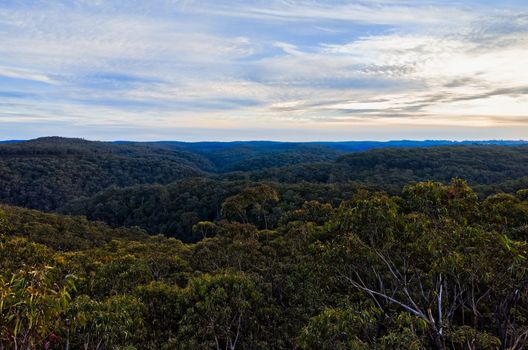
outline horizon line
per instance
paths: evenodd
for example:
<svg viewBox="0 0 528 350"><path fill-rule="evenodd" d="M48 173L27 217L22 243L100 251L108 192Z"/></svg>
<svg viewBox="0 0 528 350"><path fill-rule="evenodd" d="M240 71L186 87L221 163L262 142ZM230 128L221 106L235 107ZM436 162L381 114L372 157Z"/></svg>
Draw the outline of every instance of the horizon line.
<svg viewBox="0 0 528 350"><path fill-rule="evenodd" d="M0 143L10 143L34 141L34 140L55 138L60 139L80 140L92 142L101 142L116 143L120 142L141 143L160 143L167 142L190 143L230 143L245 142L290 143L365 143L372 142L379 143L402 142L443 142L458 143L477 142L481 143L488 142L507 142L528 143L528 140L524 139L441 139L396 139L382 140L378 139L370 140L353 140L349 139L339 140L320 140L298 141L290 141L267 139L251 139L245 140L241 139L225 140L212 140L186 141L174 139L169 139L161 140L159 139L139 141L135 140L120 139L108 140L98 140L80 137L54 136L41 136L41 137L22 139L8 139L0 140Z"/></svg>

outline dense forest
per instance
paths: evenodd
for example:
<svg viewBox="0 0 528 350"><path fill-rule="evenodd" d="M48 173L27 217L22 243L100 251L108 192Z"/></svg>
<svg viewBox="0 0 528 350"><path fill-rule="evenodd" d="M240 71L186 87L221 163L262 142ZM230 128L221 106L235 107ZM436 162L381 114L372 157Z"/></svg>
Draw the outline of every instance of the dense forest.
<svg viewBox="0 0 528 350"><path fill-rule="evenodd" d="M0 200L7 203L45 210L53 210L70 200L83 196L92 195L110 186L128 186L143 183L166 183L186 177L203 175L202 169L206 170L212 166L208 160L196 154L175 150L171 151L139 145L117 145L73 139L43 138L27 142L0 144Z"/></svg>
<svg viewBox="0 0 528 350"><path fill-rule="evenodd" d="M472 145L404 144L386 148L355 144L207 143L105 143L55 138L0 144L0 222L0 349L387 349L502 349L519 350L528 348L528 147L521 145Z"/></svg>
<svg viewBox="0 0 528 350"><path fill-rule="evenodd" d="M463 143L447 146L445 141L411 141L389 142L390 148L380 148L384 143L278 143L274 142L192 143L170 142L148 143L133 143L127 142L109 143L49 137L30 141L0 144L0 202L24 207L73 215L83 215L90 219L103 221L114 227L127 226L138 226L153 234L160 233L190 242L195 241L191 226L200 221L213 221L221 219L220 206L223 200L251 184L260 183L274 186L280 194L280 200L275 207L271 220L276 225L283 212L298 206L304 201L316 200L334 204L349 197L356 190L361 188L398 194L406 184L432 180L447 183L453 178L463 178L474 188L481 198L499 192L513 193L528 186L528 147L520 142L487 142L481 145Z"/></svg>

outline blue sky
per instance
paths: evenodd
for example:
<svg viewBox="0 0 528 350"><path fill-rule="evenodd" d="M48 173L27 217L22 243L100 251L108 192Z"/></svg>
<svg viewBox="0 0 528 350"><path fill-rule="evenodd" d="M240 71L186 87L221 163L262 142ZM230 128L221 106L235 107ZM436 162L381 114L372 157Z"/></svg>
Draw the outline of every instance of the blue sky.
<svg viewBox="0 0 528 350"><path fill-rule="evenodd" d="M271 0L194 1L190 0L111 1L97 0L48 1L26 0L0 0L0 139L23 139L49 135L56 135L103 140L129 139L138 140L368 140L407 139L526 139L528 130L528 5L527 1L373 0L369 1Z"/></svg>

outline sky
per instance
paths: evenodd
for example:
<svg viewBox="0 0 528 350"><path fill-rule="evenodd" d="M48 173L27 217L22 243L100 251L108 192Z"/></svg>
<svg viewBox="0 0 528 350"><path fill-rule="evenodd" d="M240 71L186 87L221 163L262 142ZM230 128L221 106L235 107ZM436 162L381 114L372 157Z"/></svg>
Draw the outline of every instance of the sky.
<svg viewBox="0 0 528 350"><path fill-rule="evenodd" d="M428 139L478 140L491 139L528 139L528 1L380 0L349 1L331 0L130 0L126 1L84 0L0 0L0 139L26 139L44 136L81 137L96 140L279 140L286 141Z"/></svg>

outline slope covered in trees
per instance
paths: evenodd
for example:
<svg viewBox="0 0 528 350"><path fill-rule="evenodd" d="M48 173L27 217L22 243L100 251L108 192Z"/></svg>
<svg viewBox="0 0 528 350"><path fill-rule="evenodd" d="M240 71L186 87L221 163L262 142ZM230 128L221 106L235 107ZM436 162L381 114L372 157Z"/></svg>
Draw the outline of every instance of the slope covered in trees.
<svg viewBox="0 0 528 350"><path fill-rule="evenodd" d="M443 142L429 141L420 142L404 141L386 143L397 148L386 148L350 153L344 151L382 147L383 143L286 143L264 142L210 143L181 143L177 142L135 143L128 142L112 143L50 137L23 142L0 143L0 202L49 211L56 210L81 197L90 197L111 187L122 187L146 184L166 184L182 179L194 177L211 177L228 180L270 181L280 183L338 183L353 182L390 191L394 193L410 182L430 180L447 181L453 177L465 178L473 185L489 185L496 189L510 190L527 172L527 146L496 146L491 145L430 147ZM417 148L400 148L410 144L417 144Z"/></svg>
<svg viewBox="0 0 528 350"><path fill-rule="evenodd" d="M250 185L256 186L263 183L250 183L246 181L224 181L207 178L193 178L181 180L167 185L143 185L121 188L113 188L103 191L92 197L73 201L59 209L62 213L85 216L91 220L99 220L107 223L114 227L127 226L138 226L153 234L162 233L188 242L200 239L192 230L193 225L201 221L213 221L221 218L221 205L224 200ZM301 204L305 201L315 200L325 203L335 203L351 195L359 186L353 183L333 184L299 183L301 184L274 184L280 195L280 200L275 203L268 218L270 227L276 227L282 214L286 211Z"/></svg>
<svg viewBox="0 0 528 350"><path fill-rule="evenodd" d="M524 146L511 147L482 145L474 146L467 146L451 146L420 148L392 148L371 150L363 152L350 153L339 157L334 163L302 164L294 166L270 169L253 172L249 175L249 179L292 183L305 181L314 182L339 182L354 181L366 184L373 184L394 192L398 192L406 183L433 180L446 182L455 177L463 178L474 185L491 185L522 178L528 173L528 147ZM247 173L240 176L248 177Z"/></svg>
<svg viewBox="0 0 528 350"><path fill-rule="evenodd" d="M72 139L52 138L44 138L26 142L0 144L0 202L45 210L54 210L70 200L83 196L90 196L110 186L127 186L144 183L166 183L189 176L200 176L212 166L208 160L198 155L183 151L170 151L139 145L121 145Z"/></svg>
<svg viewBox="0 0 528 350"><path fill-rule="evenodd" d="M341 157L337 160L337 166L333 173L334 181L353 180L378 183L384 182L400 184L431 179L445 182L454 177L462 177L473 183L482 185L496 183L509 179L519 178L526 175L528 168L528 147L524 146L516 147L490 146L458 146L456 147L435 147L424 149L409 148L374 150L369 152L349 154Z"/></svg>
<svg viewBox="0 0 528 350"><path fill-rule="evenodd" d="M173 142L164 142L150 143L153 145L170 149L184 149L193 152L209 159L215 166L215 172L222 173L236 171L247 171L286 166L295 164L328 161L333 161L346 152L340 147L334 147L330 144L308 143L295 143L258 141L238 142L199 142L195 143Z"/></svg>
<svg viewBox="0 0 528 350"><path fill-rule="evenodd" d="M140 230L117 230L76 217L59 216L5 206L0 217L0 297L0 346L6 348L63 349L68 341L71 349L363 349L525 349L528 337L528 190L521 190L514 194L495 194L481 200L461 179L446 184L429 182L408 185L395 196L363 190L353 191L342 199L326 203L315 201L301 202L282 209L276 225L270 228L267 221L288 192L269 185L241 185L229 192L220 205L221 216L215 220L195 224L194 231L203 238L197 244L185 244L173 238L158 236L146 237ZM82 243L64 246L60 244L61 237L68 242L77 239Z"/></svg>
<svg viewBox="0 0 528 350"><path fill-rule="evenodd" d="M82 250L102 246L113 240L144 240L150 236L144 231L137 228L112 228L101 222L90 221L83 217L67 216L42 212L35 210L4 205L0 205L0 209L2 216L9 224L9 230L11 234L17 237L22 237L30 241L42 244L59 251L63 251Z"/></svg>
<svg viewBox="0 0 528 350"><path fill-rule="evenodd" d="M376 147L380 144L293 144L254 142L229 144L131 143L105 143L55 138L0 144L0 203L0 244L0 349L210 349L497 349L522 350L528 341L528 146L471 145L441 146L425 143L415 148L388 148L349 153L345 151ZM10 206L9 203L63 213L58 214Z"/></svg>
<svg viewBox="0 0 528 350"><path fill-rule="evenodd" d="M278 143L251 143L234 144L229 147L192 147L184 143L136 143L128 142L112 143L50 137L22 142L9 142L0 144L0 202L45 210L55 210L74 199L91 196L102 190L112 187L123 187L144 184L165 184L184 178L209 176L214 173L236 170L251 170L317 161L330 161L336 159L341 153L328 147L315 145Z"/></svg>
<svg viewBox="0 0 528 350"><path fill-rule="evenodd" d="M305 200L317 200L327 203L334 203L353 190L360 188L383 190L393 194L398 193L408 183L431 180L446 182L455 177L464 178L483 196L502 191L512 193L519 189L528 187L528 147L517 144L513 146L479 145L434 146L442 141L418 142L406 141L386 143L395 147L343 154L343 150L381 147L382 143L284 143L268 142L196 143L165 142L153 143L110 143L58 138L44 138L25 142L11 142L0 145L0 202L49 211L86 216L92 220L101 220L115 227L126 226L138 226L153 234L161 233L188 241L197 240L191 229L199 221L219 219L221 202L244 186L261 183L273 183L282 197L269 218L271 227L276 227L283 212ZM400 147L409 144L420 145L414 148Z"/></svg>
<svg viewBox="0 0 528 350"><path fill-rule="evenodd" d="M369 141L327 142L283 142L261 141L211 142L150 142L145 144L150 146L179 151L184 150L197 154L208 159L214 166L214 172L221 173L239 171L252 171L270 168L282 167L299 164L326 162L332 162L340 156L349 153L379 149L396 148L425 148L443 146L469 146L473 145L504 146L519 146L526 145L526 141L463 141L459 142L451 141L416 141L402 140L385 142Z"/></svg>
<svg viewBox="0 0 528 350"><path fill-rule="evenodd" d="M455 177L467 179L481 197L502 191L512 193L528 186L528 147L473 146L413 148L375 150L348 154L331 163L307 163L285 168L273 168L256 172L238 172L206 178L184 179L168 185L143 185L124 188L113 188L103 191L92 197L73 201L62 207L60 212L78 215L84 215L93 220L102 220L114 226L139 226L153 233L161 233L187 241L192 241L198 238L192 234L192 226L200 221L218 219L220 215L220 203L247 184L272 183L280 193L280 200L275 205L269 221L272 227L278 224L280 216L284 211L305 201L316 200L325 203L335 203L358 188L381 190L396 194L407 184L431 179L446 183Z"/></svg>

